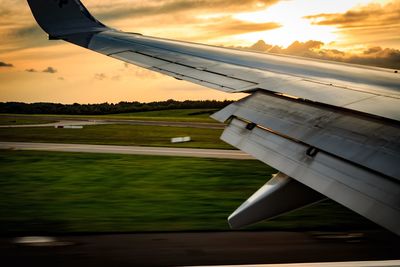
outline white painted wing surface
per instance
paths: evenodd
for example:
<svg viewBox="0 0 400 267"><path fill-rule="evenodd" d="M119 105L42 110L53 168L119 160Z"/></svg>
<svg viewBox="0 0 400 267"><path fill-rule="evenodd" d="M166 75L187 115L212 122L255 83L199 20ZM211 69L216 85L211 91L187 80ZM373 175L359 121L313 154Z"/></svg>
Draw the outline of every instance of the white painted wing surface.
<svg viewBox="0 0 400 267"><path fill-rule="evenodd" d="M331 62L288 56L250 52L144 36L140 34L121 32L106 26L93 18L79 0L27 0L36 20L52 39L62 39L108 56L177 78L226 92L248 92L252 95L226 108L214 116L218 120L227 122L228 126L222 139L281 171L280 177L286 178L272 180L236 211L230 218L231 225L238 227L280 214L289 210L320 200L321 196L306 197L309 188L325 195L394 232L400 235L400 74L394 70ZM287 205L280 204L283 197Z"/></svg>

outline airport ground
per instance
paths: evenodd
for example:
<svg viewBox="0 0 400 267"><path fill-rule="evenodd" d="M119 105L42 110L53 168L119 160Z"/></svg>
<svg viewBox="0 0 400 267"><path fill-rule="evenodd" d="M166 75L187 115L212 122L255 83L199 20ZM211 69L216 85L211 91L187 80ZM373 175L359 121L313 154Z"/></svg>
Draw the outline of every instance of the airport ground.
<svg viewBox="0 0 400 267"><path fill-rule="evenodd" d="M218 149L234 149L230 146L219 139L223 129L223 125L219 124L211 124L217 127L212 128L208 124L192 122L148 122L147 124L142 121L122 121L106 122L97 120L95 123L86 121L76 122L72 125L83 125L83 129L59 129L54 127L54 123L41 127L27 127L30 125L22 125L25 127L6 127L0 128L0 141L15 142L34 142L67 143L90 144L117 145L123 145L175 147L205 148ZM171 144L171 137L191 136L192 142L177 144ZM57 125L71 125L70 121L61 121L65 123L57 123Z"/></svg>
<svg viewBox="0 0 400 267"><path fill-rule="evenodd" d="M267 263L396 259L400 255L398 238L330 200L248 228L246 232L229 232L226 217L247 198L271 177L275 170L255 160L245 159L178 157L170 155L128 155L117 151L103 152L111 145L127 146L176 147L180 148L222 149L233 152L231 147L219 141L220 128L194 127L192 123L210 123L206 122L175 121L167 119L160 122L179 122L183 125L138 125L120 121L105 124L87 125L82 129L56 129L52 127L0 128L0 142L45 142L44 147L51 147L51 142L63 148L84 144L100 145L96 153L58 152L54 148L49 151L22 151L8 148L0 151L0 211L7 216L0 216L0 249L3 259L14 262L13 266L24 265L28 263L57 266L83 265L111 266L154 266ZM13 244L15 236L49 235L58 237L55 245L34 247ZM57 122L59 118L53 120L38 116L24 116L24 120L13 124L40 124ZM170 137L189 135L193 137L194 142L182 144L170 144ZM82 118L67 118L80 121L87 120Z"/></svg>

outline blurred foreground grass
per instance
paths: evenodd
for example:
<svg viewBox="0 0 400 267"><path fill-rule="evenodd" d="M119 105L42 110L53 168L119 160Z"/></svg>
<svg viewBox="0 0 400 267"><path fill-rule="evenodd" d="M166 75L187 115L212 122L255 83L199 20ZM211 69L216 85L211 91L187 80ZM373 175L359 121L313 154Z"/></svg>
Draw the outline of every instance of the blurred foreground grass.
<svg viewBox="0 0 400 267"><path fill-rule="evenodd" d="M263 184L276 171L260 162L253 160L235 160L123 155L20 151L10 151L0 150L0 234L68 233L99 232L222 230L229 230L226 220L230 213ZM376 227L361 217L332 202L324 202L315 206L294 212L269 222L261 223L249 229L292 230L300 230L366 228Z"/></svg>
<svg viewBox="0 0 400 267"><path fill-rule="evenodd" d="M52 127L28 128L4 128L0 129L0 141L7 142L15 141L18 142L37 142L93 144L120 145L160 146L167 147L213 148L226 149L232 149L234 148L220 139L223 129L204 129L185 127L145 126L117 124L115 125L104 125L86 126L82 129L57 129ZM180 137L183 136L190 136L193 141L191 142L176 144L171 144L170 140L174 137Z"/></svg>

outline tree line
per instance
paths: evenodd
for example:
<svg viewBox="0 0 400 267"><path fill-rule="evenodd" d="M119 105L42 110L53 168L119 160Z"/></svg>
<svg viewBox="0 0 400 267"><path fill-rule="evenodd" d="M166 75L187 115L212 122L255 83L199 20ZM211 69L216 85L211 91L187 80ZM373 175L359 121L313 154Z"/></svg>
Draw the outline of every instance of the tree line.
<svg viewBox="0 0 400 267"><path fill-rule="evenodd" d="M233 101L224 100L226 101L206 100L196 101L194 100L178 101L170 99L166 101L160 101L147 103L135 102L103 103L97 104L80 104L76 103L72 104L46 103L33 103L11 102L0 102L0 113L21 114L54 114L77 115L100 115L124 113L128 113L148 111L170 110L173 109L220 109L232 103Z"/></svg>

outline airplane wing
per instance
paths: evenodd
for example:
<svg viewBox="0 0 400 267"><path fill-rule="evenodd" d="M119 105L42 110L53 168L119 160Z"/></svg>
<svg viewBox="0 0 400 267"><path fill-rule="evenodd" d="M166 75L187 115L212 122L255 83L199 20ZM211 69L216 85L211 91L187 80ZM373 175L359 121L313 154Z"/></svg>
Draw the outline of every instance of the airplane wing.
<svg viewBox="0 0 400 267"><path fill-rule="evenodd" d="M395 233L400 235L400 74L395 70L362 66L289 56L251 52L146 36L135 33L127 33L108 27L94 18L79 0L27 0L37 22L49 35L49 39L61 39L114 58L179 79L227 92L245 92L249 94L246 98L234 103L213 115L215 119L228 124L222 136L223 140L281 171L236 210L228 219L231 226L237 228L305 206L328 197L347 207Z"/></svg>

